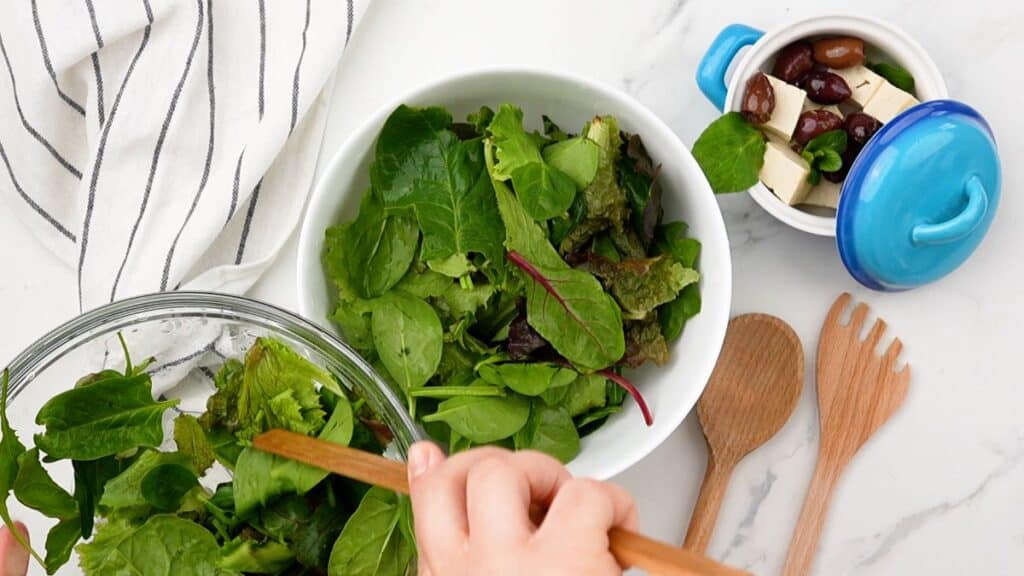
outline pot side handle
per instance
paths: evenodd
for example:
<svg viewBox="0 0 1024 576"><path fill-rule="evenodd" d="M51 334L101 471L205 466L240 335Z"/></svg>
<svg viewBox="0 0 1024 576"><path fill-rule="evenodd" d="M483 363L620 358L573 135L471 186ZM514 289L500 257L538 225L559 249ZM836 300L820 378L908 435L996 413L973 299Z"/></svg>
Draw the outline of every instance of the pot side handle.
<svg viewBox="0 0 1024 576"><path fill-rule="evenodd" d="M729 67L736 55L742 48L754 44L765 34L761 31L742 24L731 24L723 29L713 41L698 65L696 78L698 86L702 92L718 109L725 111L727 88L725 78Z"/></svg>

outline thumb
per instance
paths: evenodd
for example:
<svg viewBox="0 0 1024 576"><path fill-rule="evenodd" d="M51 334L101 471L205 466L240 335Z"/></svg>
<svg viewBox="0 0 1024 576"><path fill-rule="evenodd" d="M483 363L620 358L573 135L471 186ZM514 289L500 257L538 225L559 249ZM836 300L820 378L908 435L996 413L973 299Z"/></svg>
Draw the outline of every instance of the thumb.
<svg viewBox="0 0 1024 576"><path fill-rule="evenodd" d="M408 481L411 487L416 480L430 470L442 464L445 460L445 456L441 449L434 443L427 441L416 442L409 450L407 466L408 470Z"/></svg>
<svg viewBox="0 0 1024 576"><path fill-rule="evenodd" d="M23 576L28 573L29 553L17 540L8 527L4 526L0 530L0 576ZM28 532L23 523L15 523L16 529L28 540Z"/></svg>

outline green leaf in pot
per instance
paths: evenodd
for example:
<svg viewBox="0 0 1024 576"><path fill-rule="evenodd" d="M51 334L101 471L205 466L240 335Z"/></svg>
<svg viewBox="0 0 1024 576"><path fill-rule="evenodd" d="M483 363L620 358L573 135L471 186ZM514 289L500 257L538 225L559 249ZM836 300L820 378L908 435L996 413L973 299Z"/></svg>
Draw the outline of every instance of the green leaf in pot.
<svg viewBox="0 0 1024 576"><path fill-rule="evenodd" d="M695 141L692 152L715 193L726 193L743 191L757 184L766 146L763 134L748 122L737 112L729 112L711 123Z"/></svg>
<svg viewBox="0 0 1024 576"><path fill-rule="evenodd" d="M916 88L914 77L906 70L901 67L891 63L886 62L868 63L868 68L898 88L913 95L915 94Z"/></svg>

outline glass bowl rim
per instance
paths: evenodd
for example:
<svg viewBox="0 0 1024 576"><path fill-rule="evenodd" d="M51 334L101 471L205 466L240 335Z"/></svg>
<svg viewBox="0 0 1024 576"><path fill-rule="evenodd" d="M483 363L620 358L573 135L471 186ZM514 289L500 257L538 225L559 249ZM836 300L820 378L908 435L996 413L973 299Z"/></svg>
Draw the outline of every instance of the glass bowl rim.
<svg viewBox="0 0 1024 576"><path fill-rule="evenodd" d="M288 335L340 367L348 365L369 381L352 385L357 388L373 387L371 402L392 430L399 451L403 458L412 443L426 438L420 427L413 421L398 396L365 359L337 336L305 318L278 306L247 297L213 292L191 291L174 291L142 295L109 303L86 312L54 328L24 349L7 364L9 383L9 404L15 405L17 397L40 374L57 361L97 335L113 333L141 322L177 318L210 318L237 321L280 332Z"/></svg>

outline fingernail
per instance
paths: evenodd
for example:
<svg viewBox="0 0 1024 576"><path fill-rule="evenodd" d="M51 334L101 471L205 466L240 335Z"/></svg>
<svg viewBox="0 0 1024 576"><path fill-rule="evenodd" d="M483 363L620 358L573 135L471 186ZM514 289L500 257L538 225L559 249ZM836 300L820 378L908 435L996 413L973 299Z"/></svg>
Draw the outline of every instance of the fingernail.
<svg viewBox="0 0 1024 576"><path fill-rule="evenodd" d="M430 447L424 443L417 443L410 448L408 456L408 470L409 480L411 481L423 475L429 469L431 454Z"/></svg>

